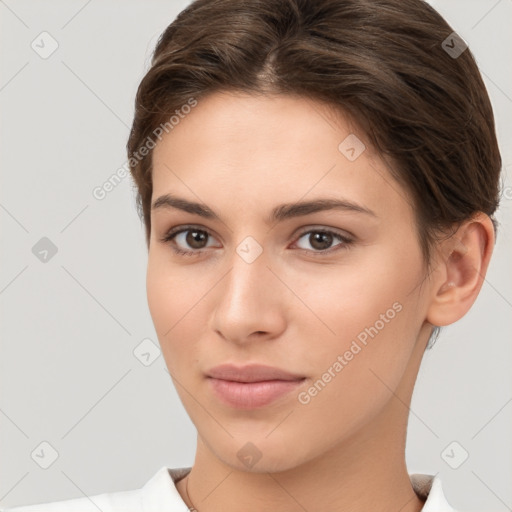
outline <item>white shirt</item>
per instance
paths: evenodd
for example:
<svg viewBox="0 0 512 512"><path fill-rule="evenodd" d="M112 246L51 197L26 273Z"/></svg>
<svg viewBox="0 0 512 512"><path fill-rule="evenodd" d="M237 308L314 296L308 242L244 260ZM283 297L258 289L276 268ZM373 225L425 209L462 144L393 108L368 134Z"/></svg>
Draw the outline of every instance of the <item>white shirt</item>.
<svg viewBox="0 0 512 512"><path fill-rule="evenodd" d="M0 512L139 512L189 512L189 509L178 492L175 483L189 472L191 468L178 468L172 469L164 466L140 489L107 493L86 497L77 498L49 503L44 503L4 509L0 509ZM423 474L409 474L414 491L423 499L427 498L421 512L456 512L446 501L442 488L440 478L436 476Z"/></svg>

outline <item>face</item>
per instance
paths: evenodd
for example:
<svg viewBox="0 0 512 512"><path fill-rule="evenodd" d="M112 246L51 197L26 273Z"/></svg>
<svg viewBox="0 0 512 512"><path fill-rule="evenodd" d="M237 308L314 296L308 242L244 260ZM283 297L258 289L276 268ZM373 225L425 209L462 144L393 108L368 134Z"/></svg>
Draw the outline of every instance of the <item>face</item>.
<svg viewBox="0 0 512 512"><path fill-rule="evenodd" d="M258 472L286 470L335 450L369 426L385 410L412 362L428 307L428 286L411 203L405 191L391 176L384 162L372 151L363 133L341 114L335 118L324 104L303 98L288 96L257 97L243 94L215 93L205 98L155 146L153 157L152 225L147 272L147 292L149 308L167 366L182 401L205 447L220 461L232 467Z"/></svg>

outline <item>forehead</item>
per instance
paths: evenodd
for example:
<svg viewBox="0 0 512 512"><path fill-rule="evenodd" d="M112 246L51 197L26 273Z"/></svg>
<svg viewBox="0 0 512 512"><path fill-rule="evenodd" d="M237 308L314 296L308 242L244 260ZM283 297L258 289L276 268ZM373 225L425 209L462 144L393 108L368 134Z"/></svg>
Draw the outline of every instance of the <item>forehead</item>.
<svg viewBox="0 0 512 512"><path fill-rule="evenodd" d="M327 195L333 197L341 196L368 205L371 210L409 208L409 201L406 192L391 176L385 164L373 150L357 125L340 111L335 111L326 104L307 98L287 95L257 96L239 93L223 92L212 94L199 101L197 106L157 143L153 153L153 197L171 191L178 191L190 198L238 205L243 210L246 205L263 205L268 199L270 207L277 200L298 200L306 196Z"/></svg>
<svg viewBox="0 0 512 512"><path fill-rule="evenodd" d="M183 116L177 125L163 137L162 143L157 145L154 153L156 161L167 145L174 144L174 151L185 141L188 145L196 145L204 151L213 149L215 156L221 157L225 153L233 154L237 146L243 151L252 146L252 152L244 156L253 158L258 155L281 154L295 152L301 147L304 153L309 149L326 151L332 155L337 155L337 142L343 132L350 133L358 131L361 139L363 135L340 109L334 115L334 109L328 105L302 96L280 95L254 95L238 92L217 92L200 99L197 106L188 114ZM326 139L327 133L331 136Z"/></svg>

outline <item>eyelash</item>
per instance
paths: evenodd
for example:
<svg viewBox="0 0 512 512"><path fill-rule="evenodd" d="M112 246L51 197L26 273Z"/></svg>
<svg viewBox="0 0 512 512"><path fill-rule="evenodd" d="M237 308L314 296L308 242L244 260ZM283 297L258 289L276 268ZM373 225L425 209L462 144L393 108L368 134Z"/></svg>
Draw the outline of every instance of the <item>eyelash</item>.
<svg viewBox="0 0 512 512"><path fill-rule="evenodd" d="M174 252L179 255L190 257L200 256L205 251L200 249L188 251L179 248L175 244L171 243L175 237L181 233L194 230L206 233L209 237L213 237L209 230L195 226L182 226L169 230L160 240L161 242L169 244ZM322 228L316 229L311 229L311 228L301 232L298 236L297 241L306 234L311 233L320 233L332 235L340 240L342 243L330 249L315 251L304 249L299 250L307 251L315 256L323 256L344 249L348 249L354 242L354 240L334 231Z"/></svg>

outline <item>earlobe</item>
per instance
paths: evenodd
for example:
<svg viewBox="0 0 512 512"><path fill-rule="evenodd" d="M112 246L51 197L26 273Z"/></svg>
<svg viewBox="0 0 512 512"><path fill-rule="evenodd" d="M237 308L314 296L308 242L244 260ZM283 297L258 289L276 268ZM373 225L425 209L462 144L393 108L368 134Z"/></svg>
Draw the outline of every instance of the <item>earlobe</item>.
<svg viewBox="0 0 512 512"><path fill-rule="evenodd" d="M426 320L436 326L445 326L453 323L465 315L477 298L484 280L494 245L494 229L491 219L486 215L480 212L471 219L462 224L450 238L442 241L439 248L440 260L436 274L437 278L432 289L432 297Z"/></svg>

